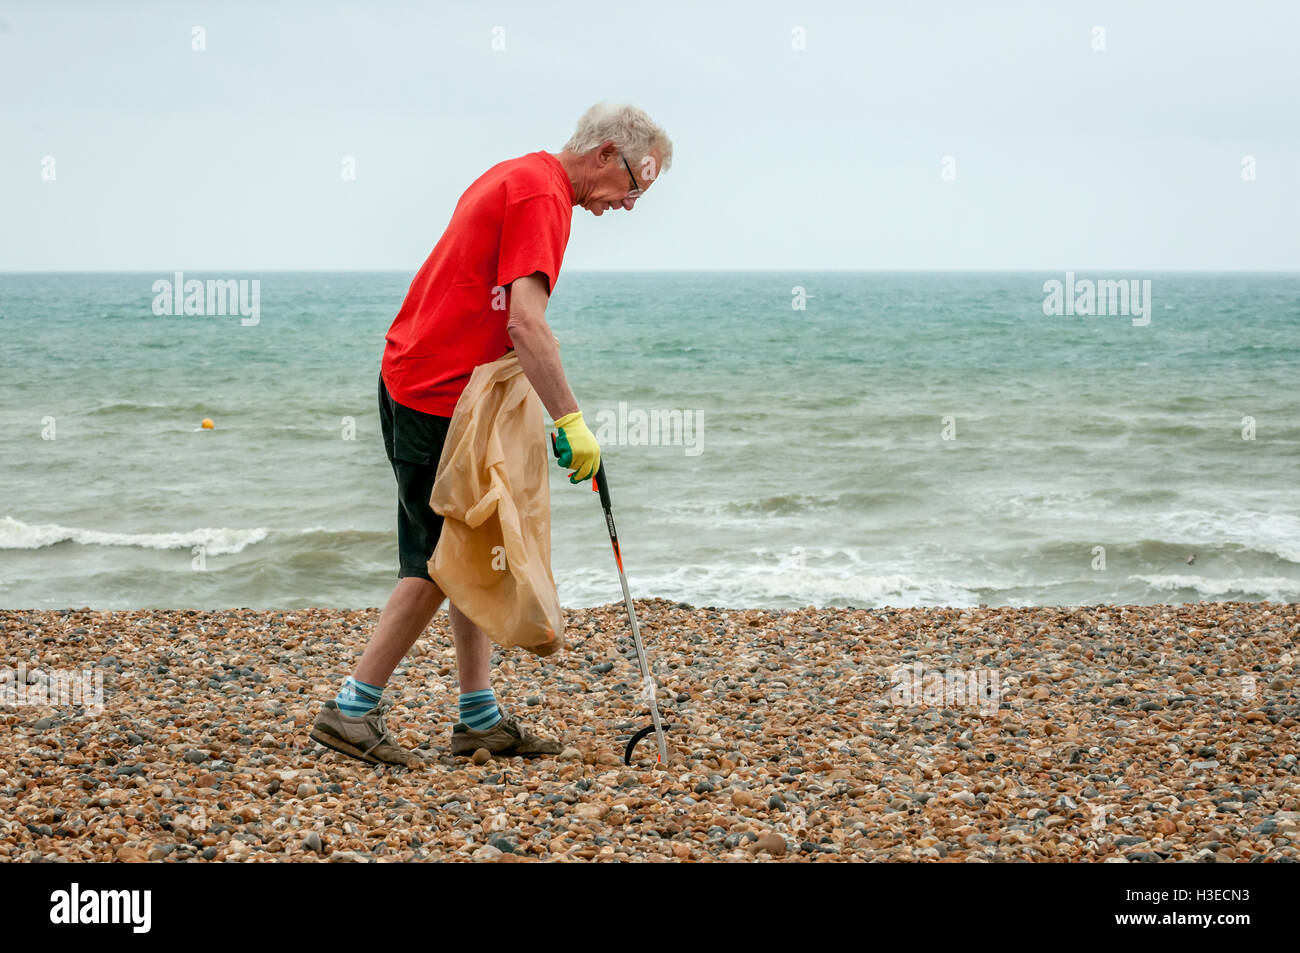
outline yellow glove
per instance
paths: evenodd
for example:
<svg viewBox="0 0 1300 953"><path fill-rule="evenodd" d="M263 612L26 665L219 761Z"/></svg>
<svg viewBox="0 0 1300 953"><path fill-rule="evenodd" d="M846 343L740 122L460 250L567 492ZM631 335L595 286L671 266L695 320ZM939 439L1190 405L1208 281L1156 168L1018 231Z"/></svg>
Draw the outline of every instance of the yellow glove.
<svg viewBox="0 0 1300 953"><path fill-rule="evenodd" d="M581 411L576 411L555 421L555 425L559 432L555 442L558 453L558 465L567 469L572 468L576 472L570 473L570 482L576 484L591 478L600 466L600 448L594 436L585 423Z"/></svg>

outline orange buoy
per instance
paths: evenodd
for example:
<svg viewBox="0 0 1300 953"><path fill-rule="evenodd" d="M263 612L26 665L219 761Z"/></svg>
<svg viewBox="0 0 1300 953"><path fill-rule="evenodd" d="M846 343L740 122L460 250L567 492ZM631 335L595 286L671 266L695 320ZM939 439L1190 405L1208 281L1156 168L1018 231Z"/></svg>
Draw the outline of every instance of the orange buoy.
<svg viewBox="0 0 1300 953"><path fill-rule="evenodd" d="M208 418L204 418L201 423L201 427L208 430L213 429L215 425L212 419Z"/></svg>

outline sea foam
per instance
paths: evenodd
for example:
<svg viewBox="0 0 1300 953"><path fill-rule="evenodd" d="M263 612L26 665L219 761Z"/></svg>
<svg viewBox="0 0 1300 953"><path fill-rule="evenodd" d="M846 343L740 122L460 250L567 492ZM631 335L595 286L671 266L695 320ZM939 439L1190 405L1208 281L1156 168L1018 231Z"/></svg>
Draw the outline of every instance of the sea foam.
<svg viewBox="0 0 1300 953"><path fill-rule="evenodd" d="M239 553L245 548L266 538L268 530L264 528L239 529L223 528L200 528L182 532L158 533L119 533L53 524L30 524L7 516L0 520L0 550L21 549L39 549L67 541L87 545L117 546L153 549L187 549L202 545L208 555Z"/></svg>

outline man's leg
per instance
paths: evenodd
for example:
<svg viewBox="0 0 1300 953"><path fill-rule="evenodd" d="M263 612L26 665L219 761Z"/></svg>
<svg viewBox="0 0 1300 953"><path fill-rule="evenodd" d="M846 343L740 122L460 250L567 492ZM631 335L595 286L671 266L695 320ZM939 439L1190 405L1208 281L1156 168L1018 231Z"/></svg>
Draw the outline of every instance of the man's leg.
<svg viewBox="0 0 1300 953"><path fill-rule="evenodd" d="M449 613L456 651L461 694L458 701L460 722L453 730L452 755L471 756L480 748L486 748L490 754L532 756L559 754L563 749L564 743L537 735L517 723L512 714L508 720L498 706L494 691L490 688L490 667L493 644L486 634L449 602Z"/></svg>
<svg viewBox="0 0 1300 953"><path fill-rule="evenodd" d="M386 453L394 471L398 489L397 532L400 580L385 606L376 629L353 674L336 701L356 713L375 705L390 676L443 603L444 594L426 571L442 529L442 518L431 509L430 500L449 419L426 414L394 402L380 376L378 394L381 427Z"/></svg>
<svg viewBox="0 0 1300 953"><path fill-rule="evenodd" d="M449 603L449 614L457 658L457 665L461 694L488 689L490 685L490 665L493 642L479 628L453 605Z"/></svg>
<svg viewBox="0 0 1300 953"><path fill-rule="evenodd" d="M411 765L421 759L403 748L389 736L379 705L384 688L395 669L424 630L445 599L440 588L430 580L414 576L403 576L390 596L361 659L335 699L327 702L318 715L311 733L313 740L337 751L375 764L388 763Z"/></svg>
<svg viewBox="0 0 1300 953"><path fill-rule="evenodd" d="M501 720L501 715L495 694L490 685L491 640L472 621L449 602L449 614L457 657L457 667L460 686L458 705L460 723L479 730L489 730Z"/></svg>
<svg viewBox="0 0 1300 953"><path fill-rule="evenodd" d="M372 763L410 763L412 755L390 739L382 716L381 697L389 678L441 606L445 596L426 570L442 528L442 519L428 505L449 419L423 413L393 402L380 375L378 382L379 415L385 450L394 471L398 490L398 528L399 582L389 597L376 628L354 672L344 682L336 698L325 703L310 736L326 746Z"/></svg>
<svg viewBox="0 0 1300 953"><path fill-rule="evenodd" d="M380 687L385 685L398 665L438 611L444 599L444 595L436 584L420 577L409 576L400 579L383 609L376 629L352 675L359 682Z"/></svg>

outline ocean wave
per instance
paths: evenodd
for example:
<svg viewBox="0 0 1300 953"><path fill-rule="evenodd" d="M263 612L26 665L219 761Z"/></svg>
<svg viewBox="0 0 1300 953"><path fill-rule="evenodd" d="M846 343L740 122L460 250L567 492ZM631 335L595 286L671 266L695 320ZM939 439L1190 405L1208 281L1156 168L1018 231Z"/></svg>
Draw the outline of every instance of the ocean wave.
<svg viewBox="0 0 1300 953"><path fill-rule="evenodd" d="M1235 547L1300 565L1300 515L1259 509L1214 510L1190 505L1176 506L1177 498L1156 487L1135 489L1053 491L1008 496L1000 505L1007 519L1050 519L1057 528L1086 523L1091 528L1086 545L1136 545L1144 555L1162 559L1161 545L1193 552ZM999 505L993 497L980 503L984 509L996 513ZM1075 544L1056 540L1052 553Z"/></svg>
<svg viewBox="0 0 1300 953"><path fill-rule="evenodd" d="M824 517L828 514L840 513L841 517L851 517L878 507L916 500L915 494L905 488L881 488L872 490L857 490L830 494L790 493L755 496L742 499L708 499L700 500L678 499L662 502L650 500L642 501L647 509L667 516L692 520L708 520L712 526L752 526L754 518L802 517L811 513Z"/></svg>
<svg viewBox="0 0 1300 953"><path fill-rule="evenodd" d="M1274 556L1288 562L1300 564L1300 516L1255 509L1227 513L1204 510L1169 511L1152 514L1149 525L1158 538L1169 540L1176 539L1187 545L1203 542L1235 545Z"/></svg>
<svg viewBox="0 0 1300 953"><path fill-rule="evenodd" d="M628 581L634 596L651 595L701 604L732 606L828 606L835 605L916 607L930 605L973 606L988 599L989 594L1008 588L985 581L924 578L903 573L872 574L740 567L726 571L704 566L689 566L660 571L636 572ZM622 600L616 578L612 583L608 573L585 571L556 573L560 599L563 605L599 605Z"/></svg>
<svg viewBox="0 0 1300 953"><path fill-rule="evenodd" d="M267 538L268 530L264 528L239 529L223 528L200 528L183 532L157 533L119 533L53 524L29 524L7 516L0 520L0 550L39 549L65 542L91 545L132 547L152 549L188 549L202 544L207 555L234 554Z"/></svg>
<svg viewBox="0 0 1300 953"><path fill-rule="evenodd" d="M1300 580L1283 577L1233 578L1216 578L1186 574L1135 574L1128 578L1147 583L1154 588L1165 591L1192 590L1201 596L1220 597L1231 595L1258 596L1269 601L1290 602L1300 597Z"/></svg>
<svg viewBox="0 0 1300 953"><path fill-rule="evenodd" d="M89 409L90 414L115 412L120 411L143 411L166 410L172 411L177 409L174 405L158 402L114 401Z"/></svg>

